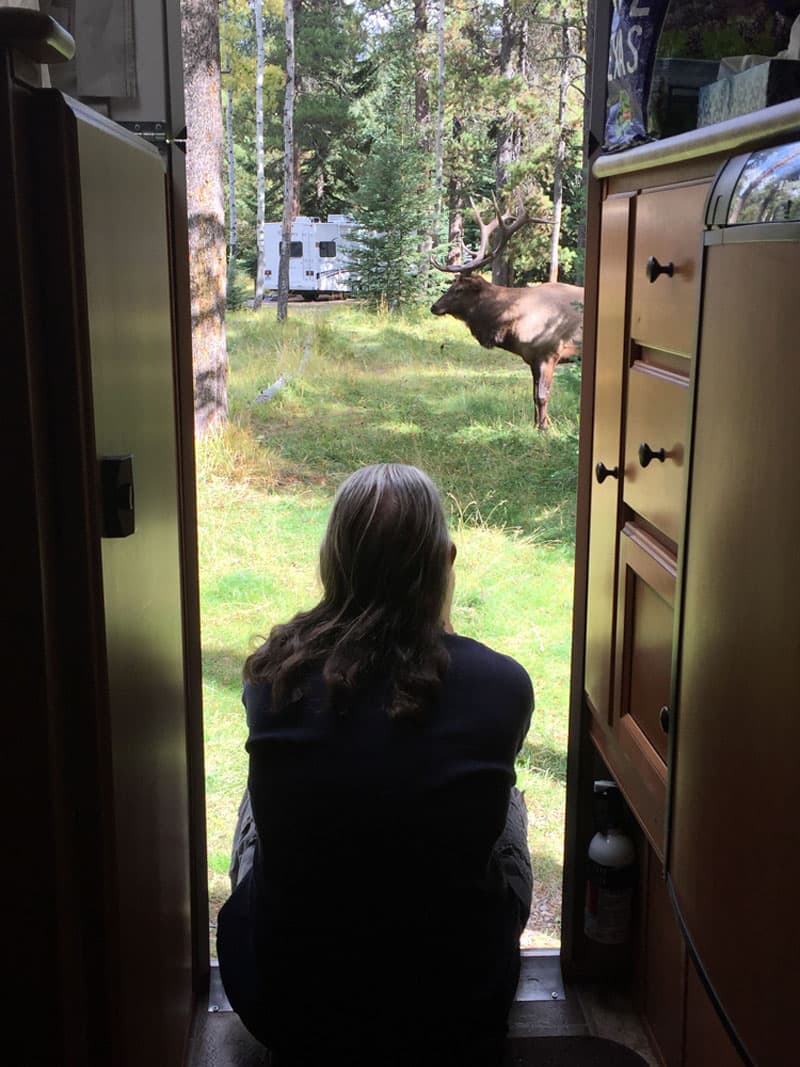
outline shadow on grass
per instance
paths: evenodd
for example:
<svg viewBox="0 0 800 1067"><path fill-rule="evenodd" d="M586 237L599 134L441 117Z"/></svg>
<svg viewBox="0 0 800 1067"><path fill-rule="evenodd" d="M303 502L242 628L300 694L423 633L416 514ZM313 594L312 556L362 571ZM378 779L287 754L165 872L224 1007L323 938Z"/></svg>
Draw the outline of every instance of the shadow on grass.
<svg viewBox="0 0 800 1067"><path fill-rule="evenodd" d="M353 338L349 342L353 347L356 358L365 351L370 353L378 351L390 353L394 361L402 362L410 358L415 362L429 355L431 350L430 339L417 337L414 333L395 324L387 324L360 338L353 345ZM335 338L336 330L331 330L331 335Z"/></svg>
<svg viewBox="0 0 800 1067"><path fill-rule="evenodd" d="M557 886L560 891L563 868L562 862L553 858L551 855L536 848L536 834L534 826L533 831L533 846L531 850L531 858L535 881L552 888Z"/></svg>
<svg viewBox="0 0 800 1067"><path fill-rule="evenodd" d="M212 602L220 602L236 606L244 604L255 604L276 592L276 581L262 571L239 570L219 576L215 581L207 584L205 590L206 597Z"/></svg>
<svg viewBox="0 0 800 1067"><path fill-rule="evenodd" d="M563 873L562 863L536 847L536 831L534 826L532 834L531 860L533 876L533 890L531 910L522 943L541 944L543 939L546 944L557 944L560 938L560 922Z"/></svg>
<svg viewBox="0 0 800 1067"><path fill-rule="evenodd" d="M557 384L564 395L552 403L553 428L546 434L534 429L532 403L522 403L518 391L509 393L508 406L498 399L509 385L509 373L481 371L476 377L460 378L451 372L402 376L395 365L391 379L367 373L331 388L329 383L316 390L313 382L303 384L304 410L291 412L264 406L252 411L253 424L261 442L299 470L326 472L332 486L360 465L377 461L414 463L432 474L446 497L452 496L464 506L474 501L482 515L492 511L493 525L511 527L536 540L574 544L574 528L578 440L575 416L580 378L570 366Z"/></svg>
<svg viewBox="0 0 800 1067"><path fill-rule="evenodd" d="M205 680L225 689L231 689L242 690L242 670L244 662L244 657L240 650L235 652L210 646L204 644L202 652L203 676Z"/></svg>
<svg viewBox="0 0 800 1067"><path fill-rule="evenodd" d="M518 759L531 771L546 775L562 784L566 784L566 752L537 741L525 740Z"/></svg>

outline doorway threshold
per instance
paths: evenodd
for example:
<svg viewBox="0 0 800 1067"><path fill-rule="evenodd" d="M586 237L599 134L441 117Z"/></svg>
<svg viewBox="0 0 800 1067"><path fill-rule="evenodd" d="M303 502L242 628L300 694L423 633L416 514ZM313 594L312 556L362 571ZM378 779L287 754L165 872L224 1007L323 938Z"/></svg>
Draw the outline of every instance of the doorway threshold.
<svg viewBox="0 0 800 1067"><path fill-rule="evenodd" d="M608 1038L639 1053L648 1065L659 1066L641 1022L626 993L605 983L563 983L559 950L522 950L520 979L514 1003L509 1016L508 1033L510 1039L532 1037L577 1037L592 1036ZM211 967L207 1010L196 1012L190 1064L194 1067L258 1067L269 1063L268 1054L248 1034L233 1011L223 988L218 966L214 960Z"/></svg>
<svg viewBox="0 0 800 1067"><path fill-rule="evenodd" d="M569 994L562 980L559 949L545 950L530 949L522 950L520 976L514 1003L509 1016L509 1037L547 1036L587 1036L590 1032L581 1006L577 998Z"/></svg>
<svg viewBox="0 0 800 1067"><path fill-rule="evenodd" d="M661 1067L639 1016L627 991L610 982L563 982L559 949L522 950L520 980L508 1023L509 1038L545 1037L595 1037L606 1038L638 1053L649 1067Z"/></svg>
<svg viewBox="0 0 800 1067"><path fill-rule="evenodd" d="M516 1003L542 1002L550 1004L554 1002L564 1002L566 997L560 966L560 956L558 950L522 950L520 977L515 998ZM230 1012L233 1010L223 987L218 964L214 961L211 966L208 1001L208 1013Z"/></svg>

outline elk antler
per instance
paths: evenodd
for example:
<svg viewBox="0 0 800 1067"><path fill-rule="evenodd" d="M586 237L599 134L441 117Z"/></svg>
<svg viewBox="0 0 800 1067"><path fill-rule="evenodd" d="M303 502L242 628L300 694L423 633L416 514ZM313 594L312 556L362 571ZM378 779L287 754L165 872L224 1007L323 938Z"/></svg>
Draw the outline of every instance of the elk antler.
<svg viewBox="0 0 800 1067"><path fill-rule="evenodd" d="M444 272L464 274L470 273L490 263L505 246L512 235L529 222L535 222L550 225L552 220L529 216L524 207L516 217L503 216L494 196L495 218L489 222L484 222L471 196L470 203L477 220L480 231L480 240L478 249L473 258L464 264L443 264L431 256L431 265ZM493 249L489 250L490 239L499 228L501 236Z"/></svg>

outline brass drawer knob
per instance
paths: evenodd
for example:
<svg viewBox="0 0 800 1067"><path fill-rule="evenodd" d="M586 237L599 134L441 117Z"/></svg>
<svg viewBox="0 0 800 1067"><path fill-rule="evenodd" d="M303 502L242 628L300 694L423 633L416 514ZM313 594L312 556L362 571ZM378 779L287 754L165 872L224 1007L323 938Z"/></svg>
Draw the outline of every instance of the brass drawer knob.
<svg viewBox="0 0 800 1067"><path fill-rule="evenodd" d="M613 469L608 469L602 461L597 463L595 470L596 479L599 484L602 484L608 476L617 479L619 476L619 469L616 465Z"/></svg>
<svg viewBox="0 0 800 1067"><path fill-rule="evenodd" d="M646 441L639 445L638 453L639 463L645 469L653 459L657 459L659 462L664 463L666 456L666 451L663 447L657 450L653 450Z"/></svg>
<svg viewBox="0 0 800 1067"><path fill-rule="evenodd" d="M646 275L650 283L654 283L660 275L664 274L670 277L674 276L674 265L672 261L663 266L656 257L652 256L648 258L646 266Z"/></svg>

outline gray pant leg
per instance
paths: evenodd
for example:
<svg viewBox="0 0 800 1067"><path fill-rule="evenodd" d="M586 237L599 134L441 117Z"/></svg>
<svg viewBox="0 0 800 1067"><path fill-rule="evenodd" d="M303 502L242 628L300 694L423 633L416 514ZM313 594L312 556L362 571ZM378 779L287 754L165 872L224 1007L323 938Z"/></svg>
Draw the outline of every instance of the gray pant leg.
<svg viewBox="0 0 800 1067"><path fill-rule="evenodd" d="M505 827L494 847L494 852L505 874L507 882L518 903L520 920L520 934L526 925L531 911L533 883L531 860L527 839L528 816L523 794L515 786L511 791Z"/></svg>
<svg viewBox="0 0 800 1067"><path fill-rule="evenodd" d="M252 810L249 792L246 788L239 808L237 822L233 840L231 861L229 872L232 892L253 867L255 850L258 841Z"/></svg>

